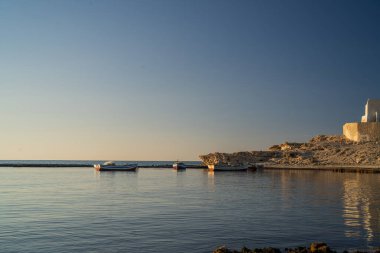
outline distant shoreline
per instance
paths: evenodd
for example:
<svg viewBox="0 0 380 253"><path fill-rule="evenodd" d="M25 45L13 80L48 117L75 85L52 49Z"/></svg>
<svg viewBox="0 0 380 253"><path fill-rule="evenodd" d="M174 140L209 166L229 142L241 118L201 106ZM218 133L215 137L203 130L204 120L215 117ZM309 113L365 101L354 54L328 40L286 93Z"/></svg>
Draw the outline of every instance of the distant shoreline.
<svg viewBox="0 0 380 253"><path fill-rule="evenodd" d="M293 165L275 164L265 163L261 165L257 165L257 168L261 170L286 170L315 171L322 171L345 172L368 173L380 173L380 166L376 165ZM76 167L87 168L92 168L94 164L78 164L72 163L68 164L56 163L0 163L0 167L14 167L18 168L22 167L35 168L72 168ZM138 168L172 168L172 164L154 164L152 165L139 165ZM187 168L192 169L207 169L207 166L199 165L187 165Z"/></svg>
<svg viewBox="0 0 380 253"><path fill-rule="evenodd" d="M77 164L71 163L73 164L52 163L4 163L0 163L0 167L15 167L19 168L19 167L40 168L48 168L53 167L60 168L80 167L87 168L91 168L95 165L91 164ZM172 164L157 165L153 164L154 165L139 165L138 168L172 168ZM196 165L187 165L187 168L202 169L206 169L207 167L208 166Z"/></svg>
<svg viewBox="0 0 380 253"><path fill-rule="evenodd" d="M30 163L0 163L0 167L93 167L93 165L91 164L53 164L42 163L44 164Z"/></svg>

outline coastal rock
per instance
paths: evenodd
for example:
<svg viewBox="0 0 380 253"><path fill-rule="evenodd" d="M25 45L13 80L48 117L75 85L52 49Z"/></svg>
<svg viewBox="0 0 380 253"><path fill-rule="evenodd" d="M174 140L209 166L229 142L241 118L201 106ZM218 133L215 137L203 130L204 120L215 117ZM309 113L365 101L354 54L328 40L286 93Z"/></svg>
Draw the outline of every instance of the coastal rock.
<svg viewBox="0 0 380 253"><path fill-rule="evenodd" d="M285 251L287 253L308 253L308 249L305 247L298 247L296 248L289 248L291 249L286 248Z"/></svg>
<svg viewBox="0 0 380 253"><path fill-rule="evenodd" d="M259 249L261 248L257 248L253 250L251 250L247 249L246 253L252 253L250 252L255 253L281 253L281 251L279 249L270 247L269 248L265 248Z"/></svg>
<svg viewBox="0 0 380 253"><path fill-rule="evenodd" d="M234 253L238 251L233 251L229 250L226 246L222 246L218 248L213 251L213 253Z"/></svg>
<svg viewBox="0 0 380 253"><path fill-rule="evenodd" d="M282 144L279 145L281 150L294 150L299 148L304 144L302 143L294 143L284 142L286 143Z"/></svg>
<svg viewBox="0 0 380 253"><path fill-rule="evenodd" d="M279 145L274 145L270 147L267 149L270 151L280 151L281 150L281 146Z"/></svg>
<svg viewBox="0 0 380 253"><path fill-rule="evenodd" d="M235 165L238 164L254 164L259 163L283 165L371 165L380 165L380 143L375 141L361 142L353 142L340 135L317 135L308 142L304 143L285 142L285 143L271 146L268 151L251 151L231 153L212 153L199 156L205 165L213 165L218 163Z"/></svg>
<svg viewBox="0 0 380 253"><path fill-rule="evenodd" d="M213 253L281 253L281 251L279 249L270 247L268 248L256 248L252 250L248 248L244 247L239 251L235 250L231 250L229 249L225 246L222 246L213 251Z"/></svg>
<svg viewBox="0 0 380 253"><path fill-rule="evenodd" d="M217 152L199 156L205 165L212 165L220 163L225 164L237 165L238 164L253 164L257 163L266 162L273 158L280 158L280 151L253 151L251 152L238 152L230 154L226 153L221 153Z"/></svg>
<svg viewBox="0 0 380 253"><path fill-rule="evenodd" d="M326 243L315 242L310 245L310 252L313 253L332 253L332 252L329 247L328 247Z"/></svg>
<svg viewBox="0 0 380 253"><path fill-rule="evenodd" d="M313 242L309 247L285 248L284 253L336 253L336 251L331 250L329 246L325 243L321 242ZM228 249L226 246L222 246L213 251L213 253L281 253L281 250L277 248L267 247L269 248L259 248L251 249L244 247L239 251L235 250ZM376 250L372 252L378 253ZM355 253L359 253L358 251L354 251ZM365 253L367 252L363 252L361 253Z"/></svg>

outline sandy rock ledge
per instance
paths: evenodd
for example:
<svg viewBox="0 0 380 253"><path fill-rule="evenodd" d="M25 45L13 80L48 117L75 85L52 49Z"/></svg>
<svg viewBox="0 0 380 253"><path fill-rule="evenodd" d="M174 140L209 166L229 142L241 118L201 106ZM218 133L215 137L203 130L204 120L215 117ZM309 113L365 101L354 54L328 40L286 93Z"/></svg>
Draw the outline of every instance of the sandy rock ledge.
<svg viewBox="0 0 380 253"><path fill-rule="evenodd" d="M231 153L211 153L207 155L201 155L200 158L205 165L214 164L229 164L233 165L240 164L256 164L258 163L274 165L300 166L311 165L363 165L380 166L380 144L377 142L354 142L347 139L343 136L335 135L331 136L323 135L319 135L312 138L309 142L303 143L286 142L282 144L270 146L267 151L250 151Z"/></svg>

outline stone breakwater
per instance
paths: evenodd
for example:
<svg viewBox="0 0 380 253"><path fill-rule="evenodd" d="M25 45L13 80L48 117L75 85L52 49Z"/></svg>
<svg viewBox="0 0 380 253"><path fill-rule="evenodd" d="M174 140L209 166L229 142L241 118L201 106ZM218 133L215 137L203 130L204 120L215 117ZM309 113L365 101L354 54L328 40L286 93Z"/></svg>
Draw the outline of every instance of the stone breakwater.
<svg viewBox="0 0 380 253"><path fill-rule="evenodd" d="M309 141L305 143L297 143L287 142L269 147L267 151L251 151L231 153L211 153L207 155L201 155L200 158L205 165L216 164L253 164L262 163L267 165L302 166L348 165L355 166L380 166L380 146L379 142L372 141L362 142L354 142L345 138L344 136L335 135L331 136L323 135L319 135L314 137Z"/></svg>
<svg viewBox="0 0 380 253"><path fill-rule="evenodd" d="M287 248L283 251L277 248L259 248L251 249L244 247L240 250L231 250L224 246L220 247L213 251L213 253L338 253L335 251L330 249L330 248L326 243L322 243L314 242L308 247ZM365 251L361 251L355 250L356 251L351 251L349 252L358 253L380 253L380 248L376 248L371 250ZM348 253L348 251L343 251L343 253Z"/></svg>

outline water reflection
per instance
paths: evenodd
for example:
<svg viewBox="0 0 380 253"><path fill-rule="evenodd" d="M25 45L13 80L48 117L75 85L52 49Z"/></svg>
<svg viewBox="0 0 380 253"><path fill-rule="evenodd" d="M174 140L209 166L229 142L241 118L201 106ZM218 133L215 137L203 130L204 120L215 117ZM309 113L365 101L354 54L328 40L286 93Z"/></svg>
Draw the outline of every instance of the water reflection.
<svg viewBox="0 0 380 253"><path fill-rule="evenodd" d="M146 168L134 173L99 173L91 169L69 168L65 169L47 168L0 168L0 240L5 252L39 252L43 253L58 252L116 252L126 248L131 252L147 252L153 248L158 252L211 252L218 245L228 244L231 248L246 247L265 247L269 245L280 248L304 245L314 240L326 242L339 251L350 247L364 249L380 245L380 175L307 171L258 171L254 173L210 173L206 170L190 169L178 174L168 169ZM192 240L183 240L190 235ZM73 235L79 240L73 241Z"/></svg>
<svg viewBox="0 0 380 253"><path fill-rule="evenodd" d="M373 241L374 233L372 227L371 221L376 220L376 216L372 217L371 211L376 213L376 210L371 210L370 202L372 195L371 188L364 182L359 179L364 177L358 177L354 179L345 179L343 187L344 185L343 201L344 205L343 212L344 223L346 226L345 237L362 237L366 238L368 242ZM362 232L366 234L361 235Z"/></svg>
<svg viewBox="0 0 380 253"><path fill-rule="evenodd" d="M379 240L380 226L380 190L379 185L380 177L376 174L363 174L324 172L289 171L278 171L268 174L271 178L270 183L279 183L278 190L282 210L293 210L301 206L318 210L320 209L320 213L313 218L317 224L328 224L332 226L341 222L344 229L339 233L346 238L354 240L353 245L359 240L364 240L369 246L375 243ZM326 208L338 213L341 219L333 219L328 214ZM308 214L304 212L301 217L305 219ZM276 185L271 186L276 188ZM304 198L308 196L311 198Z"/></svg>
<svg viewBox="0 0 380 253"><path fill-rule="evenodd" d="M212 171L208 171L207 174L208 172L208 189L210 192L214 192L215 190L215 175L214 173L216 172Z"/></svg>

